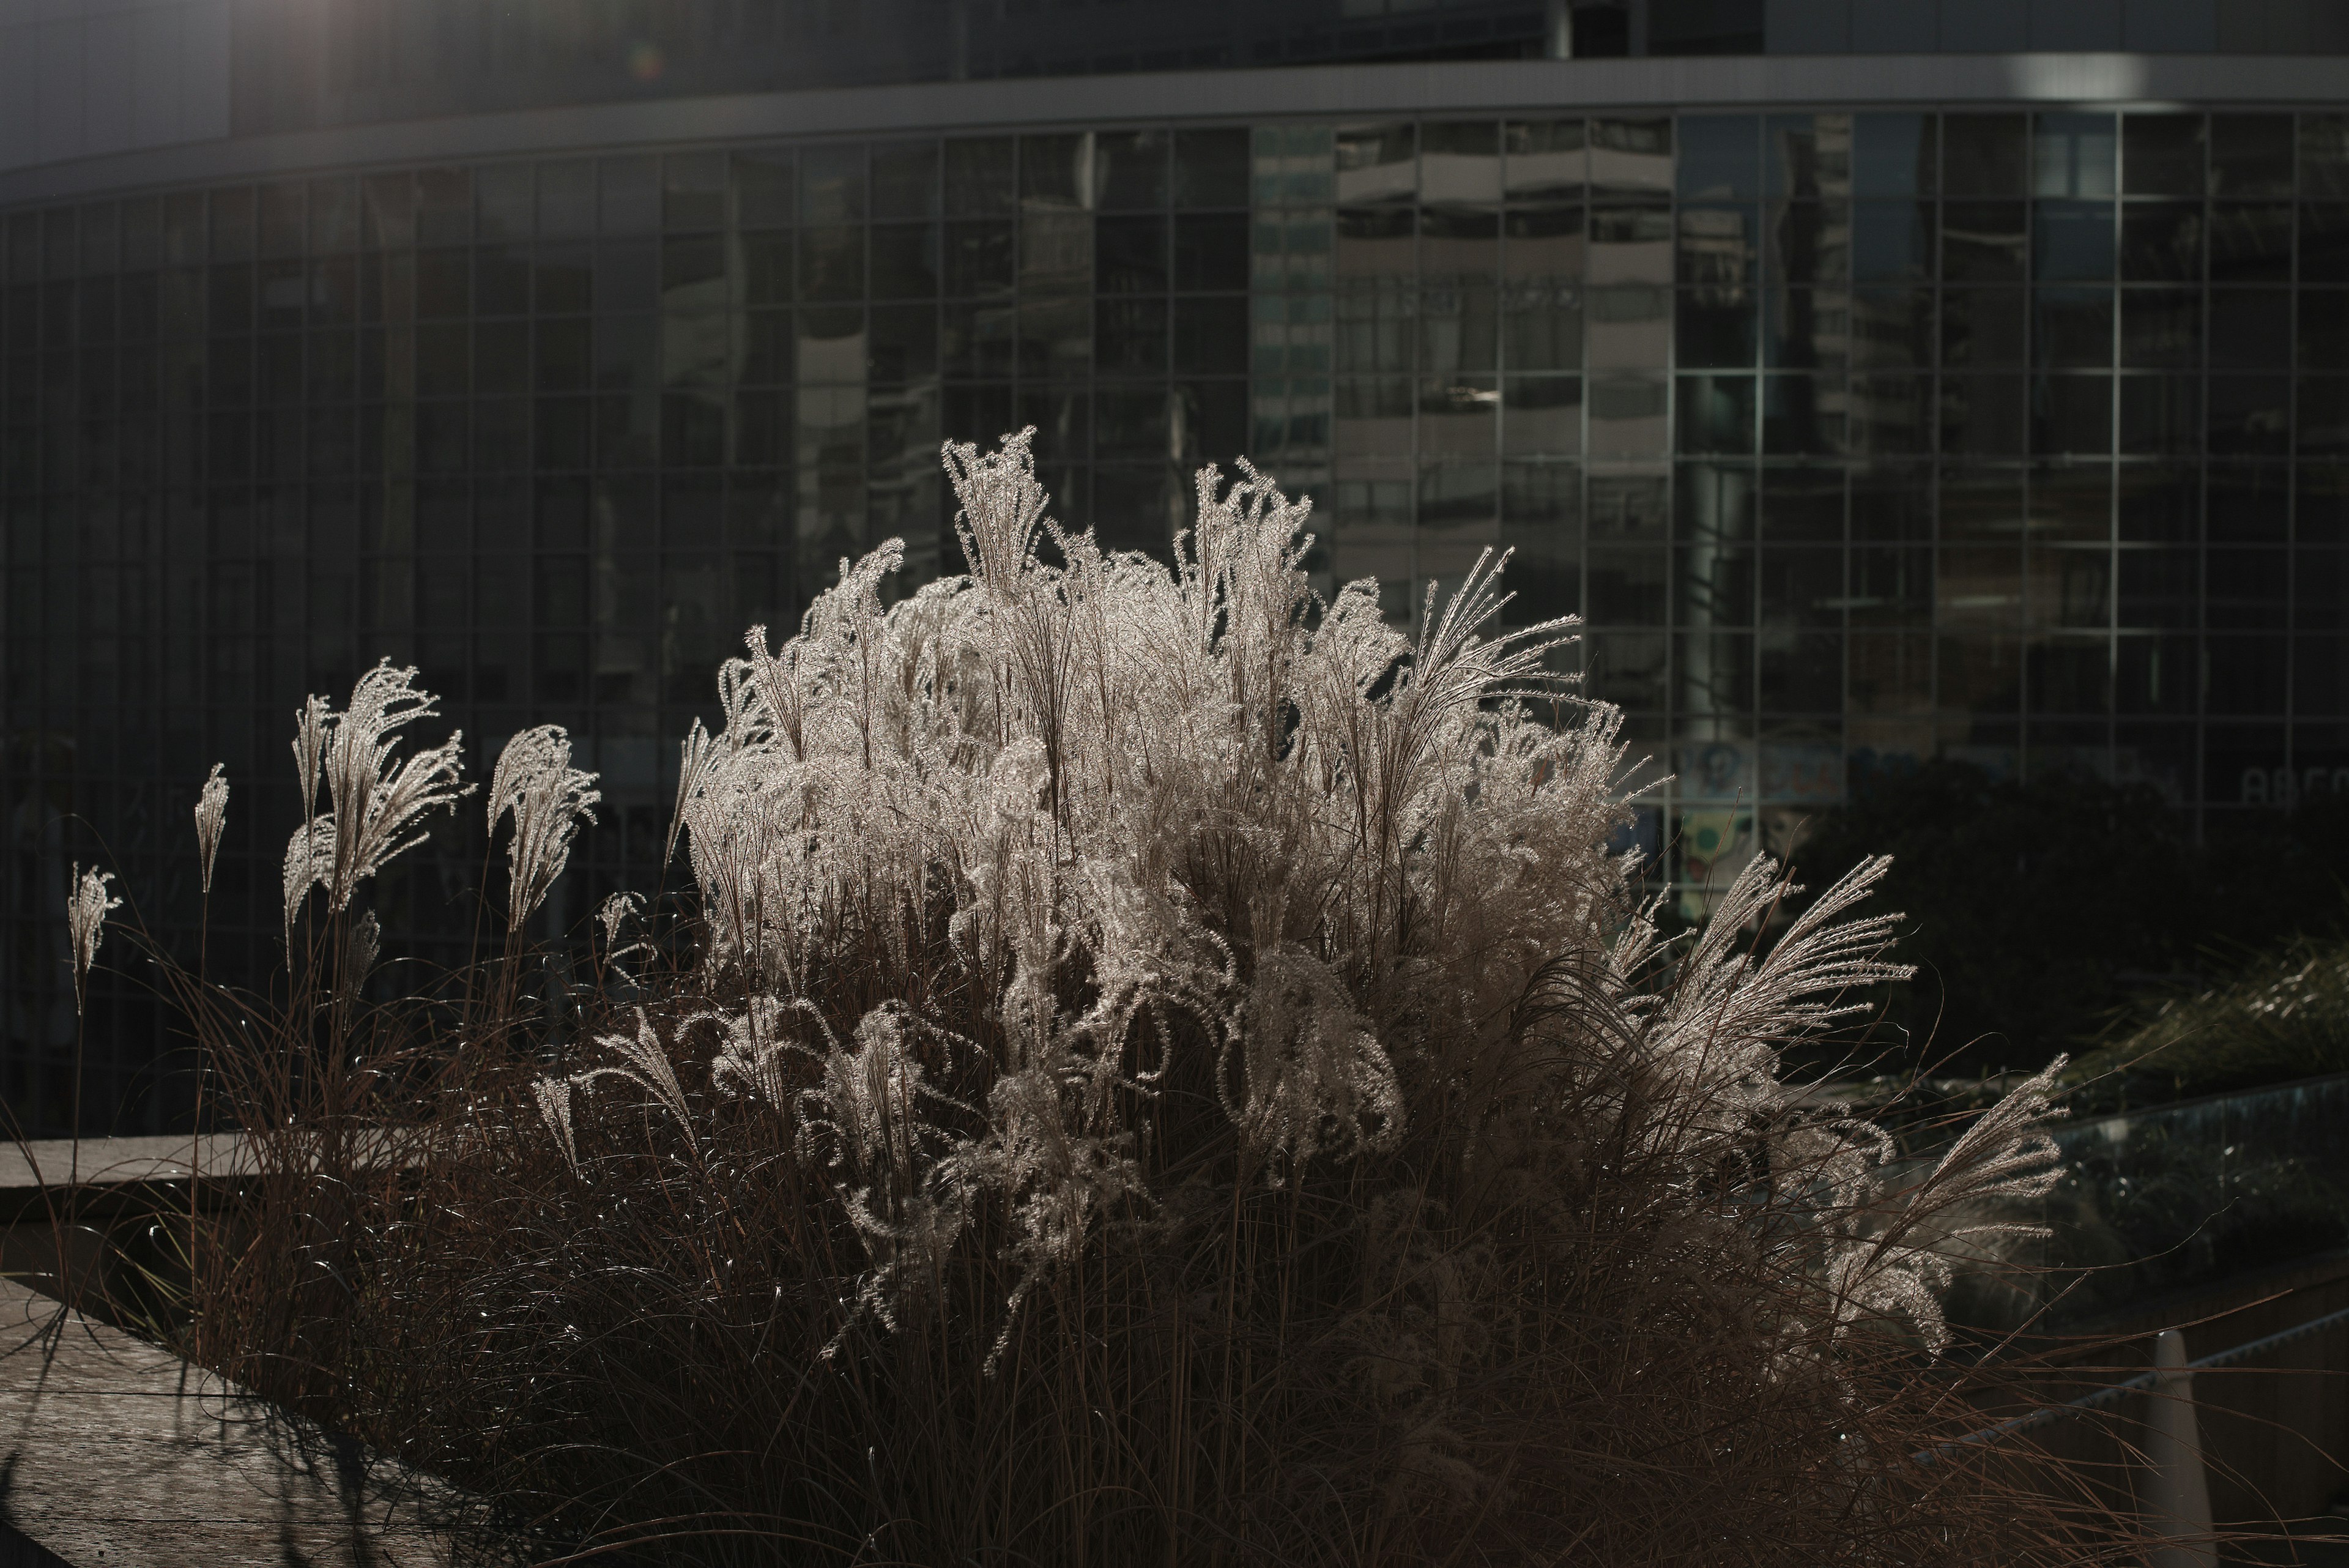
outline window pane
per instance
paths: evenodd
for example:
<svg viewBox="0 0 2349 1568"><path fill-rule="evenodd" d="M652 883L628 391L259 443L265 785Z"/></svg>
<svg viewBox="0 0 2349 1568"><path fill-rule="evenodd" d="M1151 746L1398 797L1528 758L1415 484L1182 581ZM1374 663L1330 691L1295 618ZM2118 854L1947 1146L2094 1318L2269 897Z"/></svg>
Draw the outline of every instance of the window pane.
<svg viewBox="0 0 2349 1568"><path fill-rule="evenodd" d="M1954 367L1994 367L2023 363L2029 315L2022 289L1951 289L1942 295L1942 354L1944 365Z"/></svg>

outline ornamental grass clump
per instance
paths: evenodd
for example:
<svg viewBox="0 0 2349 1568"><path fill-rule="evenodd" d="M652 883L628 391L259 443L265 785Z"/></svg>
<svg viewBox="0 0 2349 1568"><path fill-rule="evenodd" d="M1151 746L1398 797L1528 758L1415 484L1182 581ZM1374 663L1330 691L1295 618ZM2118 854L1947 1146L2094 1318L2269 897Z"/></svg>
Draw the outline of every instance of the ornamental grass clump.
<svg viewBox="0 0 2349 1568"><path fill-rule="evenodd" d="M1626 816L1619 716L1544 673L1569 622L1500 632L1501 563L1485 560L1402 634L1367 581L1317 598L1305 572L1307 511L1248 466L1228 485L1208 469L1172 568L1054 524L1021 435L994 452L947 448L968 574L890 601L895 542L852 563L780 644L758 627L719 676L723 724L686 740L673 837L692 868L690 919L616 898L563 1027L503 982L331 1038L303 1023L274 1047L350 1063L331 1106L305 1076L248 1066L223 1080L279 1180L316 1197L315 1148L283 1132L334 1122L367 1131L326 1210L278 1208L199 1284L194 1345L212 1363L495 1496L568 1547L674 1563L1882 1563L2092 1560L2118 1538L1983 1447L1941 1447L1979 1424L1937 1352L1948 1267L2054 1179L2047 1078L2031 1080L1920 1172L1876 1127L1780 1081L1780 1051L1846 1023L1860 989L1904 973L1885 958L1895 916L1858 912L1884 862L1869 861L1790 919L1780 868L1755 861L1691 940L1665 942L1614 839ZM297 761L335 785L334 811L295 836L330 919L414 811L454 798L453 751L345 760L358 721L308 715ZM511 927L543 898L592 783L543 734L490 805L518 818ZM404 680L378 678L377 727L414 714Z"/></svg>

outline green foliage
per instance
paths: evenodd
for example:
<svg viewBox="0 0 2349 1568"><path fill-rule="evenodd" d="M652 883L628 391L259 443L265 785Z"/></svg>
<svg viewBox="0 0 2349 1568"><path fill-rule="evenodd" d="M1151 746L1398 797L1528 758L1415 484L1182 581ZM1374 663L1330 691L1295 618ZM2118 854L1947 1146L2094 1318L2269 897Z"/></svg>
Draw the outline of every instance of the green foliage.
<svg viewBox="0 0 2349 1568"><path fill-rule="evenodd" d="M2000 783L1967 763L1939 761L1904 777L1881 776L1860 784L1849 804L1816 820L1793 857L1806 882L1822 887L1873 853L1893 858L1881 898L1907 914L1901 951L1919 967L1915 980L1884 989L1888 1025L1869 1044L1893 1059L1878 1064L1971 1075L2008 1066L2029 1069L2127 1023L2143 995L2236 966L2228 952L2265 949L2297 933L2337 925L2349 877L2349 811L2334 801L2211 829L2205 844L2194 844L2189 823L2150 787L2069 779Z"/></svg>

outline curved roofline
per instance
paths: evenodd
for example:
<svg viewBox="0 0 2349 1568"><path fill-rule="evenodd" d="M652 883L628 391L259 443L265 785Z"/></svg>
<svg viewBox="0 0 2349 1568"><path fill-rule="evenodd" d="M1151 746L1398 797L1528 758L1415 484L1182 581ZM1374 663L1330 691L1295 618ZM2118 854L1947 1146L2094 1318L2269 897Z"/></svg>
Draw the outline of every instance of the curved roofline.
<svg viewBox="0 0 2349 1568"><path fill-rule="evenodd" d="M1652 110L1825 105L1839 108L2018 105L2339 107L2349 56L2199 56L2114 54L1697 57L1358 65L918 84L678 99L384 122L263 137L191 141L26 167L0 174L0 207L77 199L104 193L346 168L702 142L1019 130L1093 125L1593 110Z"/></svg>

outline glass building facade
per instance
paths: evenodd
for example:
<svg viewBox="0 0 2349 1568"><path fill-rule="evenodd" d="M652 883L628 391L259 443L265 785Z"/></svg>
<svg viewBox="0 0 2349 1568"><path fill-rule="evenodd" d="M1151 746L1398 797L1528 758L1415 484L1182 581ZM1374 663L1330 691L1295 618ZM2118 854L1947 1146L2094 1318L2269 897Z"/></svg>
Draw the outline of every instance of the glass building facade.
<svg viewBox="0 0 2349 1568"><path fill-rule="evenodd" d="M111 187L0 210L0 1093L31 1128L65 1121L76 1036L61 910L71 863L101 857L166 938L199 917L189 807L215 760L235 790L210 914L214 973L259 980L281 930L280 858L297 811L286 748L295 707L383 658L419 665L481 777L503 737L535 722L567 725L605 797L549 913L564 928L616 888L658 886L679 734L714 709L715 669L755 622L779 639L846 555L904 537L906 586L956 566L937 444L1030 426L1056 514L1120 546L1164 553L1188 510L1192 470L1245 455L1314 502L1322 584L1377 576L1398 623L1491 547L1512 549L1513 618L1580 614L1588 632L1564 662L1624 711L1655 787L1639 831L1661 876L1691 889L1719 878L1872 774L1957 755L2005 777L2064 773L2148 782L2189 815L2272 808L2349 782L2349 115L2318 107L1787 103L1173 119L567 147ZM93 1125L160 1128L181 1110L129 942L93 998L84 1086ZM458 961L484 846L477 801L380 889L397 948Z"/></svg>

